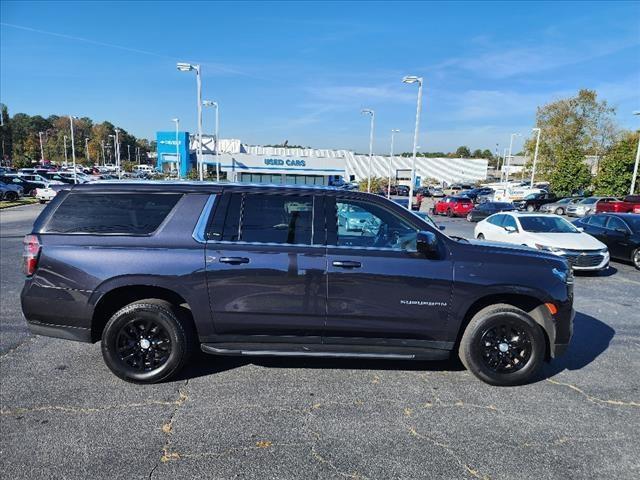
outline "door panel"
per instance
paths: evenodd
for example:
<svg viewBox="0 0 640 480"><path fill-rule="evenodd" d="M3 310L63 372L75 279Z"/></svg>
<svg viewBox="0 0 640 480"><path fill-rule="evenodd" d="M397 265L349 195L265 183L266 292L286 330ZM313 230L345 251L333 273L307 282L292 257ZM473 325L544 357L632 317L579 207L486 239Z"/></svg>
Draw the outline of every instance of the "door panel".
<svg viewBox="0 0 640 480"><path fill-rule="evenodd" d="M317 218L323 219L320 225L324 226L324 201L309 194L255 193L233 191L223 194L207 226L206 269L209 298L216 334L222 336L310 336L320 341L326 313L326 253L324 228L318 228Z"/></svg>
<svg viewBox="0 0 640 480"><path fill-rule="evenodd" d="M412 214L383 200L341 199L327 199L327 250L328 296L325 341L329 343L337 341L336 337L380 339L429 340L436 341L444 337L452 290L452 263L444 252L440 260L430 260L415 251L415 242L418 228L412 224Z"/></svg>
<svg viewBox="0 0 640 480"><path fill-rule="evenodd" d="M323 327L326 308L326 260L324 247L311 247L240 245L209 243L206 250L207 270L207 280L216 333L220 335L321 335ZM236 258L249 260L243 263L237 262L222 263L220 259Z"/></svg>

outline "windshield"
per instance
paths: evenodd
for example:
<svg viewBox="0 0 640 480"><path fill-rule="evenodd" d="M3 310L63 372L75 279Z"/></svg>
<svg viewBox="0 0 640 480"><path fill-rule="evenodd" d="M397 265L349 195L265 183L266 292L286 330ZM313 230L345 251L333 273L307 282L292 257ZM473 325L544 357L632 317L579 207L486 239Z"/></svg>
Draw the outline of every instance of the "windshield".
<svg viewBox="0 0 640 480"><path fill-rule="evenodd" d="M518 218L523 230L534 233L579 233L579 230L570 223L563 219L558 217L536 216L523 216Z"/></svg>
<svg viewBox="0 0 640 480"><path fill-rule="evenodd" d="M439 229L438 228L430 217L426 213L417 211L419 212L412 211L411 213L412 213L417 216L422 220L427 222L429 225L435 229Z"/></svg>

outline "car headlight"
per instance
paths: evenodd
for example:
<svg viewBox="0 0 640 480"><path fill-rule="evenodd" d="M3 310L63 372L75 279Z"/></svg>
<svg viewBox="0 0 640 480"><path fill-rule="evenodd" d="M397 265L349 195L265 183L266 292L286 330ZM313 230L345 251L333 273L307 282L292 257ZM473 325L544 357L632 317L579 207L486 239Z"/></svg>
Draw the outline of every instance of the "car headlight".
<svg viewBox="0 0 640 480"><path fill-rule="evenodd" d="M561 248L549 246L544 245L536 243L535 247L540 250L546 251L560 255L564 254L565 250Z"/></svg>

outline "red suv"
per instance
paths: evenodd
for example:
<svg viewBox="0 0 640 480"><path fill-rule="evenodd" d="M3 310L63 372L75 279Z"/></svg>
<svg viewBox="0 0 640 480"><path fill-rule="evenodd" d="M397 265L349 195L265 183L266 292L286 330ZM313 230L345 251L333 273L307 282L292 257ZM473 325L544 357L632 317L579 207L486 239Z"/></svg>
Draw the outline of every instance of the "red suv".
<svg viewBox="0 0 640 480"><path fill-rule="evenodd" d="M434 214L445 214L450 217L457 216L466 216L474 207L472 200L466 197L449 196L444 198L436 203L434 207Z"/></svg>

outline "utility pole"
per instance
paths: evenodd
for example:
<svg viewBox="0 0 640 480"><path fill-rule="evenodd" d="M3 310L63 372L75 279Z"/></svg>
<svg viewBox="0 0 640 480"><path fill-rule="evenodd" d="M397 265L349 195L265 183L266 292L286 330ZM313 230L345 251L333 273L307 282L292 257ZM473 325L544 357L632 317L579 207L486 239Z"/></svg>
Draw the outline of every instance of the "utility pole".
<svg viewBox="0 0 640 480"><path fill-rule="evenodd" d="M74 134L73 125L73 121L75 117L71 115L69 115L70 123L71 139L72 157L74 173L74 184L78 184L77 177L76 161L75 152Z"/></svg>
<svg viewBox="0 0 640 480"><path fill-rule="evenodd" d="M370 133L369 152L368 171L367 188L367 192L371 192L371 183L372 167L373 145L374 130L375 118L375 111L371 109L363 109L360 113L370 115L371 118L370 123Z"/></svg>
<svg viewBox="0 0 640 480"><path fill-rule="evenodd" d="M43 132L39 132L40 147L41 155L41 162L44 163L44 157L43 144L43 140L42 138Z"/></svg>
<svg viewBox="0 0 640 480"><path fill-rule="evenodd" d="M64 154L65 162L64 166L67 167L68 163L67 148L67 137L65 134L63 137L64 150Z"/></svg>
<svg viewBox="0 0 640 480"><path fill-rule="evenodd" d="M88 137L85 137L85 154L88 165L90 162L90 156L88 142Z"/></svg>
<svg viewBox="0 0 640 480"><path fill-rule="evenodd" d="M539 146L540 137L541 133L541 129L539 128L535 128L531 130L533 131L537 131L537 134L536 143L533 162L531 178L530 185L531 188L533 188L535 172L537 161Z"/></svg>
<svg viewBox="0 0 640 480"><path fill-rule="evenodd" d="M416 176L416 160L418 145L417 146L419 132L419 128L422 100L423 78L415 76L405 76L402 81L407 84L418 83L418 91L416 111L415 128L414 135L411 170L411 183L409 192L408 207L407 207L411 212Z"/></svg>

